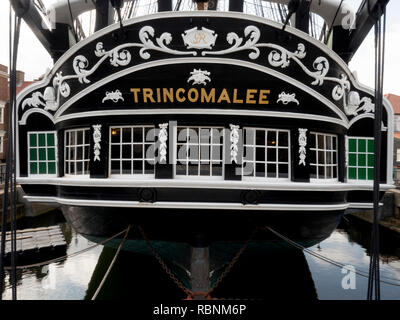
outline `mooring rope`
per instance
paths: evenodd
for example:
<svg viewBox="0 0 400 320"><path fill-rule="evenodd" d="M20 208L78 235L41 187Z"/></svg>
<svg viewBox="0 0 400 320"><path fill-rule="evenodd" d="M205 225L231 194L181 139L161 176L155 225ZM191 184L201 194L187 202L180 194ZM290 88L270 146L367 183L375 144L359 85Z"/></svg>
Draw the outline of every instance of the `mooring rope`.
<svg viewBox="0 0 400 320"><path fill-rule="evenodd" d="M98 246L103 245L107 243L125 232L127 232L129 228L127 228L120 232L105 240L95 244L82 250L57 258L37 263L33 264L19 266L15 267L19 270L46 265L53 263L62 261L68 258L70 258L79 255L88 251ZM5 267L6 271L12 269L9 267Z"/></svg>
<svg viewBox="0 0 400 320"><path fill-rule="evenodd" d="M2 298L1 293L3 289L4 269L5 237L8 212L10 206L11 265L12 300L17 300L16 271L16 202L17 198L16 193L16 116L16 73L17 57L21 22L21 18L30 7L17 7L14 15L10 2L9 13L9 75L10 79L9 84L9 127L6 160L6 175L4 185L2 220L2 231L0 251L0 301ZM10 199L7 198L10 194Z"/></svg>
<svg viewBox="0 0 400 320"><path fill-rule="evenodd" d="M284 236L275 230L268 226L267 226L262 229L268 230L280 238L294 247L307 253L319 259L324 261L337 267L343 268L349 271L354 271L356 274L369 279L369 275L365 272L365 273L360 272L358 268L355 268L355 270L351 270L344 265L344 264L319 254L314 251L307 248L288 238ZM395 283L387 281L380 280L381 283L385 283L386 284L400 287L400 283ZM389 280L396 281L400 282L400 280L398 279L391 278L387 277L383 277L381 278L385 278Z"/></svg>
<svg viewBox="0 0 400 320"><path fill-rule="evenodd" d="M91 300L95 300L96 299L104 284L110 272L113 267L122 247L125 242L130 230L130 225L129 225L126 231L125 235L120 244L115 254L113 259L108 268L99 286L93 296Z"/></svg>
<svg viewBox="0 0 400 320"><path fill-rule="evenodd" d="M379 254L380 250L379 233L379 210L380 176L380 168L381 160L380 156L381 150L381 132L382 110L383 88L384 62L384 55L386 23L386 6L382 6L378 2L377 9L378 18L375 25L375 106L374 129L374 178L373 191L374 209L373 226L371 234L371 250L368 287L367 299L372 301L373 291L375 300L380 300L380 277Z"/></svg>

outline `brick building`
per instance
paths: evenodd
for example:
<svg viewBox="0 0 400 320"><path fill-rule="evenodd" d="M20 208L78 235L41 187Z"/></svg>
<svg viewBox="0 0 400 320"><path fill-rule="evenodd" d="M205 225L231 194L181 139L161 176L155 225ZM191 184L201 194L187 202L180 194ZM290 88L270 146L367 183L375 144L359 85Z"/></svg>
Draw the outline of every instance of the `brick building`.
<svg viewBox="0 0 400 320"><path fill-rule="evenodd" d="M8 136L8 119L9 115L8 111L9 107L9 82L8 67L0 64L0 164L5 163L6 157L7 144ZM21 71L17 71L17 95L26 87L35 82L36 81L25 81L25 74ZM3 169L0 168L0 175Z"/></svg>
<svg viewBox="0 0 400 320"><path fill-rule="evenodd" d="M393 107L395 115L394 124L394 151L393 155L394 157L393 161L394 167L393 165L394 171L394 179L396 183L396 184L400 184L400 96L392 94L386 94L385 97L389 100Z"/></svg>

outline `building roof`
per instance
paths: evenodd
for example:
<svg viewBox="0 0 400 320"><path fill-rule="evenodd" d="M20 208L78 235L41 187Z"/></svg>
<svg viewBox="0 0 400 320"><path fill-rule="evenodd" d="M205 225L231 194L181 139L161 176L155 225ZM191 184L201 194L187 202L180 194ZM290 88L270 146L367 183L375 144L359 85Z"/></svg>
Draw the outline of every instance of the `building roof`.
<svg viewBox="0 0 400 320"><path fill-rule="evenodd" d="M396 114L400 114L400 96L398 96L394 94L386 94L385 97L389 100L393 107L395 115Z"/></svg>
<svg viewBox="0 0 400 320"><path fill-rule="evenodd" d="M17 85L16 93L17 95L24 89L28 86L36 82L37 81L24 81L23 83L18 86Z"/></svg>

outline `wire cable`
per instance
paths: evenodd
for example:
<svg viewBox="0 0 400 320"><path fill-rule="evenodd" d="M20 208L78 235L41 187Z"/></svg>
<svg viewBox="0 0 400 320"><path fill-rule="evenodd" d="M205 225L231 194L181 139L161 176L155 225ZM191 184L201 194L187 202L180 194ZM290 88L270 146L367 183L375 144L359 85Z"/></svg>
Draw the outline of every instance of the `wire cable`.
<svg viewBox="0 0 400 320"><path fill-rule="evenodd" d="M267 226L263 228L271 232L281 239L288 243L294 247L307 253L315 257L328 263L338 267L343 268L349 271L354 271L347 268L344 264L319 254L307 248L284 236L270 227L268 226ZM396 286L400 287L400 281L400 280L392 278L386 277L385 276L386 279L394 281L398 281L399 283L397 283L386 281L380 280L381 283L384 283L389 285ZM359 269L357 267L355 273L363 277L367 278L369 277L366 271L364 274L363 272L357 271Z"/></svg>
<svg viewBox="0 0 400 320"><path fill-rule="evenodd" d="M113 267L116 260L119 254L121 249L125 242L130 230L130 225L129 225L126 231L125 235L120 244L115 254L113 259L108 268L99 286L93 296L91 300L95 300L96 299L104 284L110 272Z"/></svg>

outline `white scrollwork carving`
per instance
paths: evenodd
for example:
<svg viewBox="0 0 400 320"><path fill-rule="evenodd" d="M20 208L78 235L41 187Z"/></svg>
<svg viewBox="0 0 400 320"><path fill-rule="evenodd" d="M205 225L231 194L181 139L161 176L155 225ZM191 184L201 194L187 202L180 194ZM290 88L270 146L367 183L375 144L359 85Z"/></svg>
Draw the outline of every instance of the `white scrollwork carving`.
<svg viewBox="0 0 400 320"><path fill-rule="evenodd" d="M230 135L230 140L231 144L230 149L231 162L238 163L237 158L238 152L239 132L239 126L230 124L230 130L231 128Z"/></svg>
<svg viewBox="0 0 400 320"><path fill-rule="evenodd" d="M182 35L183 40L188 49L192 48L199 49L211 49L215 44L216 39L218 35L212 30L203 27L200 29L196 27L185 31Z"/></svg>
<svg viewBox="0 0 400 320"><path fill-rule="evenodd" d="M46 87L46 88L43 95L41 92L34 92L30 98L25 99L23 103L22 104L22 111L28 104L28 106L35 107L43 106L45 111L46 110L54 110L58 107L55 100L55 95L54 88L52 87Z"/></svg>
<svg viewBox="0 0 400 320"><path fill-rule="evenodd" d="M277 103L281 102L285 105L286 105L291 102L293 102L299 105L299 101L295 98L296 94L294 93L292 94L288 94L284 92L282 92L278 97Z"/></svg>
<svg viewBox="0 0 400 320"><path fill-rule="evenodd" d="M167 130L168 126L168 123L162 123L164 124L159 124L160 131L158 136L160 143L159 149L160 159L160 163L166 161L167 151L167 146L168 134Z"/></svg>
<svg viewBox="0 0 400 320"><path fill-rule="evenodd" d="M202 56L209 55L222 55L245 50L249 50L253 51L249 54L249 58L254 59L259 58L260 50L255 46L258 41L260 37L260 31L257 27L253 26L249 26L245 28L244 33L245 37L250 37L242 46L244 39L240 37L234 32L228 33L226 40L233 47L223 50L218 51L214 51L207 52L209 51L202 52Z"/></svg>
<svg viewBox="0 0 400 320"><path fill-rule="evenodd" d="M188 78L187 82L193 81L192 85L201 84L205 85L208 83L205 81L211 81L211 79L209 76L212 74L206 70L196 69L195 69L189 74L192 75Z"/></svg>
<svg viewBox="0 0 400 320"><path fill-rule="evenodd" d="M117 90L109 92L107 91L105 96L102 100L102 104L103 103L108 100L111 100L116 103L117 102L121 99L123 102L124 100L124 99L121 92L117 88Z"/></svg>
<svg viewBox="0 0 400 320"><path fill-rule="evenodd" d="M306 158L306 149L307 141L306 132L309 130L307 129L300 128L298 129L299 133L298 141L299 145L299 156L300 160L299 161L299 165L303 165L306 166L305 160Z"/></svg>
<svg viewBox="0 0 400 320"><path fill-rule="evenodd" d="M369 113L374 113L375 111L375 104L373 104L371 98L365 97L364 96L361 100L359 94L359 93L355 91L350 91L348 94L347 99L347 103L345 98L344 100L344 108L346 115L351 116L357 116L360 112Z"/></svg>
<svg viewBox="0 0 400 320"><path fill-rule="evenodd" d="M92 126L94 130L93 132L94 150L94 161L101 161L100 157L100 153L101 145L100 147L101 137L101 129L102 125L101 124L97 124Z"/></svg>

